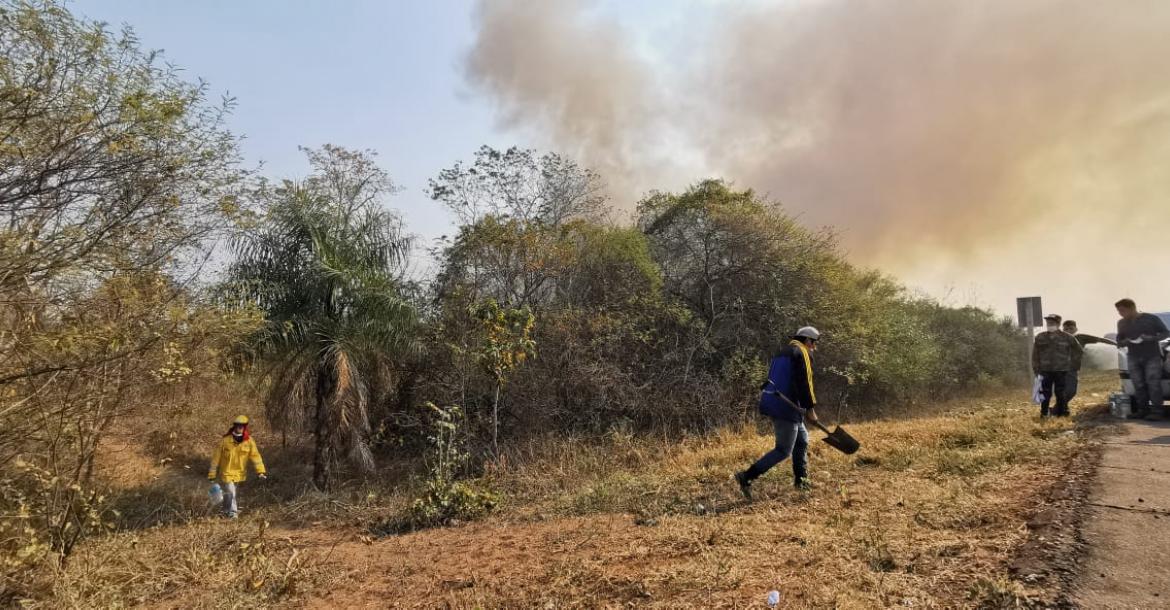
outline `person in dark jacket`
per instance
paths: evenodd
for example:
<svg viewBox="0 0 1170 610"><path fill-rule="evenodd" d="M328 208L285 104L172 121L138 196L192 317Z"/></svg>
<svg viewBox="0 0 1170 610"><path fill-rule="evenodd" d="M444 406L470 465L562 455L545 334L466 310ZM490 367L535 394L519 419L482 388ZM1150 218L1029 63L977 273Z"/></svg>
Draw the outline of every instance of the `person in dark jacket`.
<svg viewBox="0 0 1170 610"><path fill-rule="evenodd" d="M751 502L751 482L791 455L795 487L799 489L809 489L807 466L808 434L803 421L817 422L815 408L817 404L813 380L811 352L815 351L820 334L814 327L806 326L798 330L788 343L774 354L770 362L768 379L763 384L759 407L761 412L772 419L775 437L775 446L744 471L736 473L734 477L746 499Z"/></svg>
<svg viewBox="0 0 1170 610"><path fill-rule="evenodd" d="M1076 396L1079 386L1079 371L1082 367L1083 355L1083 346L1078 338L1077 343L1082 346L1082 351L1077 352L1073 355L1072 362L1072 366L1066 378L1065 388L1066 394L1066 402L1071 404L1072 399ZM1075 338L1078 333L1078 328L1076 322L1072 320L1065 320L1062 324L1062 330L1066 333Z"/></svg>
<svg viewBox="0 0 1170 610"><path fill-rule="evenodd" d="M1075 337L1069 335L1061 330L1061 316L1054 314L1045 315L1046 330L1035 337L1032 358L1033 373L1041 377L1043 398L1041 404L1041 417L1048 417L1050 402L1055 396L1056 404L1054 415L1061 417L1068 416L1068 397L1066 393L1066 384L1068 373L1073 367L1074 358L1079 361L1082 349Z"/></svg>
<svg viewBox="0 0 1170 610"><path fill-rule="evenodd" d="M1121 318L1117 325L1117 346L1127 348L1127 358L1128 370L1135 392L1134 416L1160 420L1163 397L1161 383L1163 364L1159 342L1170 336L1170 332L1161 319L1152 314L1139 312L1135 303L1132 299L1125 298L1118 301L1115 306Z"/></svg>

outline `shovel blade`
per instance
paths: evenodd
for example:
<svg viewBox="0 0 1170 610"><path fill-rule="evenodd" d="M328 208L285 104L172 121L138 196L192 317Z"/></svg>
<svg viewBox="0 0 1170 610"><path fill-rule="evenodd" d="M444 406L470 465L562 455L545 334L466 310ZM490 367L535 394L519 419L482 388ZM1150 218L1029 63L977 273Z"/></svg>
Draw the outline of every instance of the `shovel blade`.
<svg viewBox="0 0 1170 610"><path fill-rule="evenodd" d="M840 426L836 426L834 430L823 439L826 443L845 454L850 455L858 451L861 444Z"/></svg>

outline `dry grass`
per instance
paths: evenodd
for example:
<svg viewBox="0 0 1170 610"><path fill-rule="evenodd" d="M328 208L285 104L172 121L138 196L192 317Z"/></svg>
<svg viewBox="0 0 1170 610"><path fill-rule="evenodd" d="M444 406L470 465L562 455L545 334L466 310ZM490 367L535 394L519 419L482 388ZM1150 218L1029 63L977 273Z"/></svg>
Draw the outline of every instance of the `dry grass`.
<svg viewBox="0 0 1170 610"><path fill-rule="evenodd" d="M285 532L271 532L263 519L232 521L213 519L193 522L180 527L159 527L136 533L126 533L96 541L74 557L65 569L50 574L52 598L42 605L55 608L79 608L145 606L227 608L279 605L297 596L322 587L336 586L341 575L329 562L330 545L297 543Z"/></svg>
<svg viewBox="0 0 1170 610"><path fill-rule="evenodd" d="M251 484L243 491L248 512L238 524L204 516L202 472L190 475L179 460L149 464L157 484L152 506L169 505L170 519L142 520L141 527L88 543L63 572L47 575L53 593L41 602L46 607L153 605L172 607L259 607L307 603L323 607L353 605L420 607L613 607L631 604L650 607L758 607L769 589L781 590L783 607L1007 607L1027 603L1030 591L1008 577L1006 565L1026 535L1023 524L1052 484L1064 474L1062 466L1095 433L1071 420L1040 421L1020 392L941 405L935 414L911 419L864 422L847 427L864 444L861 453L846 457L815 440L810 458L816 490L803 494L791 489L787 462L756 483L757 502L744 504L728 477L767 449L771 438L747 428L686 440L633 438L616 432L604 441L552 440L520 446L484 477L507 498L498 514L483 522L374 540L366 536L368 523L403 511L415 488L397 471L386 482L355 484L330 498L306 492L298 479L305 471L295 448L282 452L271 446L266 455L287 478L268 491ZM1110 373L1082 379L1082 403L1101 402L1117 381ZM180 457L206 444L173 439ZM254 545L263 520L273 522L259 553Z"/></svg>

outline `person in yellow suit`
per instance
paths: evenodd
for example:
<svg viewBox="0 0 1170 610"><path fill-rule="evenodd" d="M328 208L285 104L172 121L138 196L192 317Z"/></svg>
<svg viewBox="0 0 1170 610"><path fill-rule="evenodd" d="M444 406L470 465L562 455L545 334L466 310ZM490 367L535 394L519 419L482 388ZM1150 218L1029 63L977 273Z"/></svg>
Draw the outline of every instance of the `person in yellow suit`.
<svg viewBox="0 0 1170 610"><path fill-rule="evenodd" d="M266 469L255 442L251 437L248 426L249 420L247 416L241 415L234 419L231 427L221 440L213 454L207 479L213 482L219 482L223 491L222 510L225 516L233 519L238 517L237 486L247 478L247 463L250 461L260 479L267 479Z"/></svg>

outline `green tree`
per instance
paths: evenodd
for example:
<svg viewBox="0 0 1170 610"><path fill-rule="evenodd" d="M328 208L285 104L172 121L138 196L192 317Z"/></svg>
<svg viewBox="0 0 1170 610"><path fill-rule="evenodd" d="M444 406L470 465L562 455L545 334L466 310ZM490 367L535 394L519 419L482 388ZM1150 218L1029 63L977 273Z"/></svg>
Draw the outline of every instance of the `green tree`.
<svg viewBox="0 0 1170 610"><path fill-rule="evenodd" d="M596 218L604 213L606 198L604 186L599 175L554 152L538 156L535 151L512 147L503 152L484 145L476 152L474 161L469 165L459 162L443 171L428 184L431 197L451 210L463 225L472 225L488 216L556 226L573 219Z"/></svg>
<svg viewBox="0 0 1170 610"><path fill-rule="evenodd" d="M472 315L480 324L480 340L473 353L475 357L491 376L495 385L492 406L492 446L494 454L499 455L498 439L500 395L510 373L535 354L535 343L531 337L536 318L527 310L503 308L493 300L488 300L473 308Z"/></svg>
<svg viewBox="0 0 1170 610"><path fill-rule="evenodd" d="M102 24L79 21L56 2L0 1L0 171L0 286L26 285L80 270L103 274L176 262L223 224L221 219L238 211L237 196L245 174L238 170L237 140L222 127L229 104L207 105L205 85L183 82L177 69L161 62L159 53L141 51L131 30L111 34Z"/></svg>
<svg viewBox="0 0 1170 610"><path fill-rule="evenodd" d="M23 307L25 318L43 303L52 308L76 299L115 274L161 270L190 277L206 255L208 243L240 213L238 195L247 176L238 166L237 140L222 125L229 106L206 104L206 85L183 82L177 69L162 63L157 53L142 51L130 30L114 35L101 24L81 21L55 2L0 1L0 281L1 301ZM20 345L5 345L0 362L0 385L95 364L81 352L67 362L33 364L20 357ZM124 346L126 356L134 353L133 346Z"/></svg>
<svg viewBox="0 0 1170 610"><path fill-rule="evenodd" d="M455 239L440 253L443 263L438 285L440 291L446 293L459 289L469 290L473 299L492 299L507 307L524 307L536 311L555 297L558 284L571 264L569 243L565 240L566 224L600 220L605 211L604 187L598 174L556 154L537 155L534 151L512 147L504 152L485 146L476 152L474 161L469 165L459 162L430 181L429 192L432 198L449 209L461 224Z"/></svg>
<svg viewBox="0 0 1170 610"><path fill-rule="evenodd" d="M197 274L215 239L242 215L238 195L249 175L240 169L237 141L223 126L230 103L209 103L205 84L187 82L158 53L142 50L131 31L111 32L104 25L76 18L60 3L47 0L0 0L0 487L0 556L16 557L11 545L26 535L45 543L28 545L64 559L83 537L104 521L93 475L95 455L107 431L134 409L147 409L160 416L168 403L158 397L163 387L177 378L200 374L210 355L249 329L247 316L227 317L201 299Z"/></svg>
<svg viewBox="0 0 1170 610"><path fill-rule="evenodd" d="M650 255L649 242L644 234L636 228L607 226L581 220L567 223L561 239L567 244L571 269L560 276L557 282L557 305L571 307L595 307L605 309L627 307L634 300L658 296L662 287L661 271Z"/></svg>
<svg viewBox="0 0 1170 610"><path fill-rule="evenodd" d="M835 250L833 234L806 230L777 206L759 198L752 190L738 191L719 180L705 180L680 194L654 193L639 204L639 225L648 236L655 261L661 266L665 291L691 309L706 325L708 335L717 352L726 355L743 345L764 351L792 332L798 325L812 322L827 285L849 268Z"/></svg>
<svg viewBox="0 0 1170 610"><path fill-rule="evenodd" d="M443 266L436 285L441 292L465 291L474 299L491 299L510 307L523 307L536 309L554 299L559 281L572 269L572 249L564 237L562 229L519 220L488 216L473 224L461 227L456 239L442 252Z"/></svg>
<svg viewBox="0 0 1170 610"><path fill-rule="evenodd" d="M307 152L314 174L300 185L287 181L263 195L268 202L265 216L256 229L241 233L234 243L237 259L231 267L229 285L267 314L267 323L251 344L255 355L272 366L273 381L266 407L276 425L308 427L315 439L314 485L328 489L333 464L342 450L354 465L367 470L373 467L368 413L370 383L386 373L385 360L404 353L412 345L417 315L403 295L402 273L410 245L397 217L383 206L383 199L394 191L393 184L367 153L329 146Z"/></svg>

